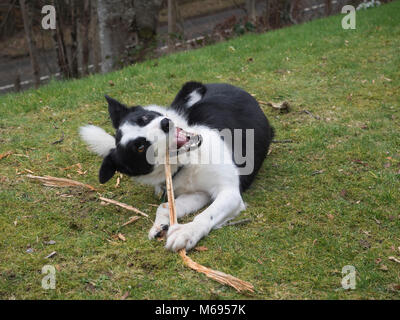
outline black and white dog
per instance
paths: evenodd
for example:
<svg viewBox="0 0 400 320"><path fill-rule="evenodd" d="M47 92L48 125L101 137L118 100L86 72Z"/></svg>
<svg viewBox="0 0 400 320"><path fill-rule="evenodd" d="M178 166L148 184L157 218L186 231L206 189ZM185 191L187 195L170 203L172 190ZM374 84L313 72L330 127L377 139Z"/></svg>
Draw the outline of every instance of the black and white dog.
<svg viewBox="0 0 400 320"><path fill-rule="evenodd" d="M152 105L144 107L138 106L130 108L107 96L109 113L116 133L114 138L102 129L91 125L81 127L80 134L91 150L104 158L99 173L99 182L104 183L111 179L116 171L130 176L140 182L154 186L157 194L165 188L165 173L162 161L165 157L168 142L174 144L176 153L171 159L171 167L178 219L188 214L193 213L210 204L205 210L196 216L192 222L184 224L176 224L169 228L169 211L167 202L158 207L154 224L149 233L149 238L153 239L168 229L167 235L166 248L175 251L183 248L190 249L213 229L223 226L227 221L237 216L245 207L241 195L251 184L267 154L269 146L274 134L267 119L254 98L243 90L228 84L203 84L196 82L188 82L182 88L169 108ZM245 149L246 155L242 156Z"/></svg>

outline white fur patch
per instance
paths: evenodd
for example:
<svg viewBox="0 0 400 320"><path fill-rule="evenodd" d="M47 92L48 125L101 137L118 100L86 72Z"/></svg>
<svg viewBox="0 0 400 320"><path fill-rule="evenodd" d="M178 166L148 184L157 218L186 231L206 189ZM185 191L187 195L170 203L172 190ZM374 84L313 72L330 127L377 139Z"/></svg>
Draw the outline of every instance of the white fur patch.
<svg viewBox="0 0 400 320"><path fill-rule="evenodd" d="M146 137L146 130L142 127L128 123L124 123L123 125L119 127L119 130L121 130L122 135L120 143L124 146L131 140L134 140L140 136Z"/></svg>
<svg viewBox="0 0 400 320"><path fill-rule="evenodd" d="M202 99L202 95L196 90L192 92L191 92L189 96L190 97L187 103L186 104L187 107L189 108L195 104Z"/></svg>
<svg viewBox="0 0 400 320"><path fill-rule="evenodd" d="M115 138L106 132L102 128L92 125L88 125L86 126L80 127L80 136L85 142L88 146L91 151L99 155L99 156L106 157L113 148L115 148Z"/></svg>

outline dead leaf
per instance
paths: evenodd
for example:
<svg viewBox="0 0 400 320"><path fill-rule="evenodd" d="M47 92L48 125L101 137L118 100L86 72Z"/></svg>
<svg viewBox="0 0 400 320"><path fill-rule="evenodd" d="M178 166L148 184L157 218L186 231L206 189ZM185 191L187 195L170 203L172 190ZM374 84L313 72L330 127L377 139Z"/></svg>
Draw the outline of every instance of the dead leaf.
<svg viewBox="0 0 400 320"><path fill-rule="evenodd" d="M376 264L380 264L382 261L382 259L381 258L377 258L375 261Z"/></svg>
<svg viewBox="0 0 400 320"><path fill-rule="evenodd" d="M370 231L365 231L363 230L361 231L369 237L371 237Z"/></svg>
<svg viewBox="0 0 400 320"><path fill-rule="evenodd" d="M7 152L0 154L0 160L7 157L12 154L14 153L11 151L7 151Z"/></svg>
<svg viewBox="0 0 400 320"><path fill-rule="evenodd" d="M334 219L334 215L330 214L327 214L327 216L329 220L333 220Z"/></svg>
<svg viewBox="0 0 400 320"><path fill-rule="evenodd" d="M117 177L117 181L115 185L115 188L118 188L120 184L120 177Z"/></svg>
<svg viewBox="0 0 400 320"><path fill-rule="evenodd" d="M341 189L340 196L344 198L347 196L347 190L343 189L342 191Z"/></svg>
<svg viewBox="0 0 400 320"><path fill-rule="evenodd" d="M368 249L372 246L371 245L367 240L360 240L359 242L362 248L364 249Z"/></svg>
<svg viewBox="0 0 400 320"><path fill-rule="evenodd" d="M197 246L199 247L195 247L195 250L200 252L202 251L206 251L209 249L207 247L203 246Z"/></svg>
<svg viewBox="0 0 400 320"><path fill-rule="evenodd" d="M383 271L388 271L388 267L385 265L383 263L379 269Z"/></svg>
<svg viewBox="0 0 400 320"><path fill-rule="evenodd" d="M365 167L368 166L368 163L364 162L359 159L353 159L352 162L355 163L365 166Z"/></svg>
<svg viewBox="0 0 400 320"><path fill-rule="evenodd" d="M121 298L121 300L125 300L129 295L129 293L127 290Z"/></svg>
<svg viewBox="0 0 400 320"><path fill-rule="evenodd" d="M284 102L277 103L269 102L265 104L271 107L276 110L277 110L281 113L286 113L290 112L290 104L286 101L282 101Z"/></svg>
<svg viewBox="0 0 400 320"><path fill-rule="evenodd" d="M125 236L121 233L118 233L117 235L118 239L120 239L122 241L126 241L126 240Z"/></svg>

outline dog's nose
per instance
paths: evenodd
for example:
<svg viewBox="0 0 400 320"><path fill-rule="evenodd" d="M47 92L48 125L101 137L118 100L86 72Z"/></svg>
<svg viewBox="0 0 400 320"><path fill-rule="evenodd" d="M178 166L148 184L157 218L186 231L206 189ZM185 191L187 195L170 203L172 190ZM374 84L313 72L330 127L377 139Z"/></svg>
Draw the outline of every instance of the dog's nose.
<svg viewBox="0 0 400 320"><path fill-rule="evenodd" d="M161 121L160 126L161 124L161 129L166 133L168 133L170 129L171 125L171 121L167 118L165 118Z"/></svg>

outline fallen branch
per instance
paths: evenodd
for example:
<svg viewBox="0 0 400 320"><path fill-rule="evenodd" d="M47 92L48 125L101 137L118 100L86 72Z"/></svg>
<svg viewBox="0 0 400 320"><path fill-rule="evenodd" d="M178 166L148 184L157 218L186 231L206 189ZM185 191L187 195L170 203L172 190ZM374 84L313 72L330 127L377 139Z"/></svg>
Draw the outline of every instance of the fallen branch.
<svg viewBox="0 0 400 320"><path fill-rule="evenodd" d="M186 266L196 271L204 274L208 277L222 284L230 286L234 288L239 292L246 291L254 292L254 287L251 283L244 281L225 273L208 268L197 263L187 256L185 249L181 249L178 253L182 258ZM176 212L171 172L169 160L169 151L167 147L165 169L166 181L166 185L169 207L170 226L177 223Z"/></svg>
<svg viewBox="0 0 400 320"><path fill-rule="evenodd" d="M40 177L42 176L36 176L29 174L26 177L37 180L41 181L45 186L58 187L83 187L88 189L92 191L96 191L97 190L93 187L87 184L82 183L77 181L65 178L59 178L50 176L46 176Z"/></svg>
<svg viewBox="0 0 400 320"><path fill-rule="evenodd" d="M305 113L309 115L318 120L320 120L320 117L319 116L315 116L314 114L307 110L303 110L300 112Z"/></svg>
<svg viewBox="0 0 400 320"><path fill-rule="evenodd" d="M105 202L113 204L121 207L130 211L132 211L146 217L148 217L149 216L145 213L141 211L136 208L131 206L124 203L119 202L111 199L105 198L100 196L99 199Z"/></svg>

